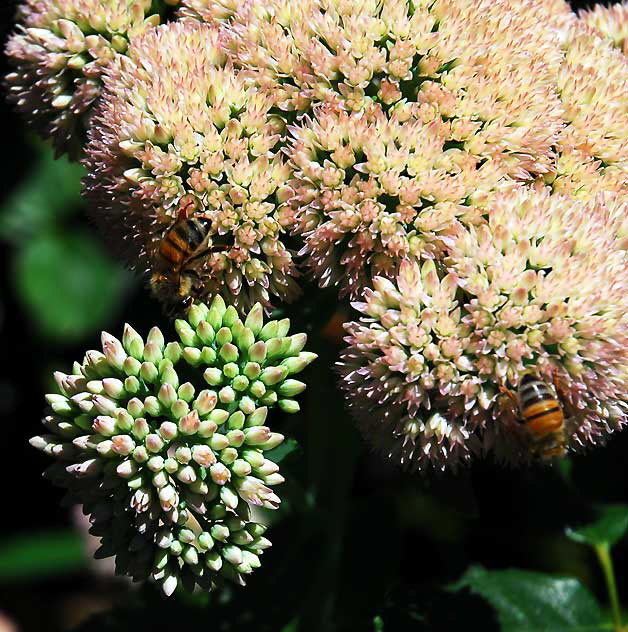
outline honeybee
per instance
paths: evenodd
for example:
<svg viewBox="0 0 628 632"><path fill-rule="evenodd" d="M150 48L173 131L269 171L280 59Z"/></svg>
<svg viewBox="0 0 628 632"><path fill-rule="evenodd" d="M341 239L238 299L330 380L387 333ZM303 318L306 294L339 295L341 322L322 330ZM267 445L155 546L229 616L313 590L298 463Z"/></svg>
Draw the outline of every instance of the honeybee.
<svg viewBox="0 0 628 632"><path fill-rule="evenodd" d="M227 245L214 245L207 247L206 242L211 224L210 220L204 216L188 217L182 213L178 218L165 232L159 244L156 258L155 271L150 278L150 288L157 298L182 309L189 307L194 301L193 293L195 281L200 281L199 275L189 264L210 253L229 250Z"/></svg>
<svg viewBox="0 0 628 632"><path fill-rule="evenodd" d="M565 429L565 417L557 394L559 389L555 381L554 390L533 373L526 373L521 380L516 394L500 384L500 390L510 397L520 414L520 421L524 424L529 437L533 454L545 460L564 456L567 451L567 437Z"/></svg>

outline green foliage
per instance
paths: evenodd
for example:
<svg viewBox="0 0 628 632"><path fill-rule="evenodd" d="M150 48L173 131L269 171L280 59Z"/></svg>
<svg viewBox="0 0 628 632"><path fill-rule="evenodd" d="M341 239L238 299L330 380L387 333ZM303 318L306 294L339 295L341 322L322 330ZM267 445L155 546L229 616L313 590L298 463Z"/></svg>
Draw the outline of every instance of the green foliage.
<svg viewBox="0 0 628 632"><path fill-rule="evenodd" d="M587 526L574 529L569 527L566 532L568 537L577 542L589 545L593 547L604 545L611 547L624 537L628 529L628 506L624 505L606 505L597 510L598 515L595 521L591 524Z"/></svg>
<svg viewBox="0 0 628 632"><path fill-rule="evenodd" d="M12 245L15 293L39 333L54 340L71 342L79 340L103 327L118 306L129 279L128 275L105 251L91 231L75 226L82 218L76 216L81 207L80 198L81 179L84 174L82 166L69 162L66 158L54 159L50 147L43 147L31 169L6 198L0 210L0 238Z"/></svg>
<svg viewBox="0 0 628 632"><path fill-rule="evenodd" d="M63 234L49 232L35 236L16 252L15 273L16 293L28 310L34 322L42 334L54 339L79 340L90 332L101 327L118 304L123 290L127 283L127 277L123 270L112 261L92 235L81 229Z"/></svg>
<svg viewBox="0 0 628 632"><path fill-rule="evenodd" d="M478 567L471 567L452 589L469 588L472 592L486 599L497 612L498 619L503 632L565 632L607 630L613 627L604 621L602 610L590 592L576 579L514 569L493 571Z"/></svg>
<svg viewBox="0 0 628 632"><path fill-rule="evenodd" d="M75 571L84 568L87 560L85 555L83 543L78 534L70 530L50 531L16 536L12 538L5 539L0 548L0 582L22 578L35 577L40 577L51 574L57 575L62 573Z"/></svg>
<svg viewBox="0 0 628 632"><path fill-rule="evenodd" d="M81 179L85 170L78 164L69 162L66 158L54 159L51 148L46 147L24 178L7 197L0 209L0 237L12 243L19 244L37 234L57 227L62 220L68 217L76 211L80 201Z"/></svg>
<svg viewBox="0 0 628 632"><path fill-rule="evenodd" d="M294 439L286 439L283 443L276 447L266 453L266 458L278 464L291 455L298 452L300 449L298 442Z"/></svg>

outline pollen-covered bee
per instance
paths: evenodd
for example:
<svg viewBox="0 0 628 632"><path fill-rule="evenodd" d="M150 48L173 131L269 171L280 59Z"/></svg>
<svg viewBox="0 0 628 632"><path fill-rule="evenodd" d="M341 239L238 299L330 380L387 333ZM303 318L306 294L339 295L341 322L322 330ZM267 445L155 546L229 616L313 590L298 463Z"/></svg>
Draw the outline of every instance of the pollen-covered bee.
<svg viewBox="0 0 628 632"><path fill-rule="evenodd" d="M565 417L557 393L538 377L531 373L526 373L521 380L516 394L505 387L500 385L500 390L510 397L515 404L520 414L520 420L524 425L530 441L531 449L534 455L546 460L551 458L564 456L567 451L567 438L565 428Z"/></svg>
<svg viewBox="0 0 628 632"><path fill-rule="evenodd" d="M201 280L199 274L191 265L196 261L212 252L218 252L228 250L228 246L222 245L207 246L207 242L211 221L203 216L189 217L181 215L165 232L159 244L155 259L155 270L150 280L150 287L156 297L166 303L182 309L189 307L194 301L195 284Z"/></svg>

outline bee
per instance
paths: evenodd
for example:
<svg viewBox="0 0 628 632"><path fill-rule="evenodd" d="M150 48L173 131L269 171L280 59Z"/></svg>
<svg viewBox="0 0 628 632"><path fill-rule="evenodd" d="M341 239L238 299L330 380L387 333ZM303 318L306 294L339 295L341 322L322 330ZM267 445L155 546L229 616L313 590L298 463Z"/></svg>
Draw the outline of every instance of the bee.
<svg viewBox="0 0 628 632"><path fill-rule="evenodd" d="M155 296L163 301L185 309L194 302L194 285L201 280L198 272L191 267L192 263L212 252L219 252L228 250L228 246L222 245L205 246L211 224L211 220L203 216L189 217L182 213L178 218L165 232L159 244L156 256L156 269L150 280L150 287Z"/></svg>
<svg viewBox="0 0 628 632"><path fill-rule="evenodd" d="M526 373L521 380L516 394L500 384L500 390L510 397L519 411L520 421L525 427L530 440L532 452L543 460L564 456L567 451L567 437L565 429L565 419L558 395L559 389L555 380L554 389L550 387L538 377L531 373Z"/></svg>

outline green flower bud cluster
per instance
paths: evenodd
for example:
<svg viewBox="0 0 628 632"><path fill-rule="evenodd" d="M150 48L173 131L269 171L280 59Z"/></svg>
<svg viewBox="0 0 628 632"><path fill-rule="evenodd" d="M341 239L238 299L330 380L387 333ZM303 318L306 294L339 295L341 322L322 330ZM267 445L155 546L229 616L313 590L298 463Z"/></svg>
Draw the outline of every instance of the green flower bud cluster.
<svg viewBox="0 0 628 632"><path fill-rule="evenodd" d="M270 543L263 537L264 527L250 520L250 504L276 510L281 500L270 488L284 481L278 467L266 454L285 439L265 425L269 408L277 404L286 413L300 410L294 397L305 389L305 384L292 378L317 356L302 350L307 340L304 334L288 336L289 320L264 322L262 305L255 305L243 323L234 307L229 307L217 296L210 306L195 304L175 326L181 342L166 342L160 330L154 327L145 340L127 324L121 341L103 332L102 351L88 351L82 364L75 363L72 374L54 373L60 393L46 396L51 409L42 422L50 433L32 438L31 444L59 460L46 471L53 482L69 490L69 499L82 504L92 523L92 532L102 538L101 556L115 555L117 570L138 580L153 577L169 596L180 580L190 588L196 584L209 589L221 576L243 584L243 576L259 566L259 555Z"/></svg>

